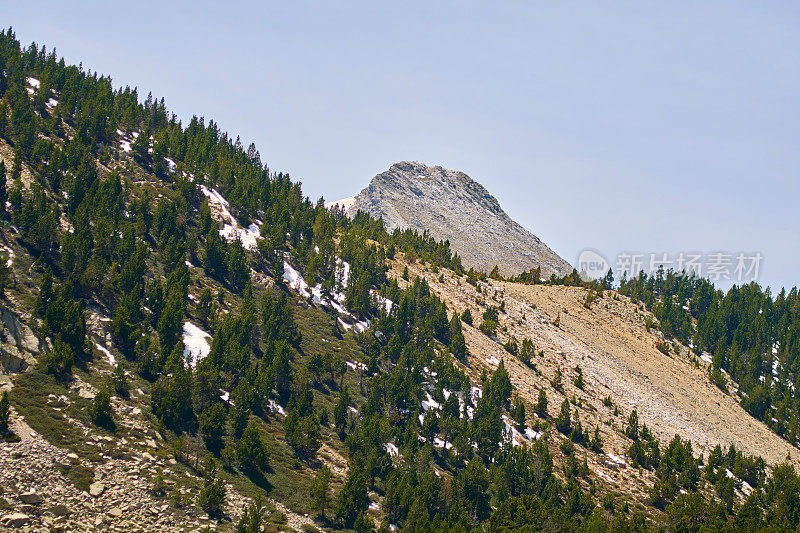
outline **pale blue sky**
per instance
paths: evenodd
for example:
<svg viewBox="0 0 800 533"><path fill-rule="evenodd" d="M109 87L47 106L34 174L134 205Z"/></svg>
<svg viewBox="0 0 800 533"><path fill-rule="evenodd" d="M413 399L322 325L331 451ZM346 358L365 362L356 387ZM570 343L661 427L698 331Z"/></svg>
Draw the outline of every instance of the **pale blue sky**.
<svg viewBox="0 0 800 533"><path fill-rule="evenodd" d="M336 199L354 194L395 161L414 160L464 171L487 187L511 215L574 264L581 248L593 247L612 257L622 250L665 252L726 250L764 253L762 282L778 286L800 283L797 199L800 186L800 4L792 2L539 2L341 2L23 2L2 0L2 26L13 25L20 39L54 46L69 60L111 75L117 85L137 85L142 96L151 90L184 120L202 113L247 143L254 141L272 169L289 172L312 198Z"/></svg>

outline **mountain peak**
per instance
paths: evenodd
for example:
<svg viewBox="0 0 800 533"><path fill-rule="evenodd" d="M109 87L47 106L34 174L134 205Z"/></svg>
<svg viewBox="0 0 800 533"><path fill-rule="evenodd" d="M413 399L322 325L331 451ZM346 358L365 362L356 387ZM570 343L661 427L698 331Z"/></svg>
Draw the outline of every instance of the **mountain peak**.
<svg viewBox="0 0 800 533"><path fill-rule="evenodd" d="M560 276L571 273L572 267L530 232L508 217L497 200L480 184L462 172L412 161L402 161L392 165L388 170L375 176L367 187L354 198L339 202L351 216L361 210L383 219L389 230L410 228L422 232L427 230L437 240L449 240L452 249L460 255L464 266L490 271L496 264L504 275L515 274L541 266L544 277L553 273Z"/></svg>

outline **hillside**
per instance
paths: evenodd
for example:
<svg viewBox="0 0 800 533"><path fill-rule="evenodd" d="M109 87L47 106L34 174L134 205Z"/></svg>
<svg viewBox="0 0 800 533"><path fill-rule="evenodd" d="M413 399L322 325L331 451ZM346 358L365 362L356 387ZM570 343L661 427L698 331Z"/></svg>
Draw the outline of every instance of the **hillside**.
<svg viewBox="0 0 800 533"><path fill-rule="evenodd" d="M665 338L658 330L646 327L646 319L654 317L626 298L611 290L587 308L584 304L588 290L581 287L534 285L494 281L481 293L458 276L446 275L441 283L439 275L413 265L409 271L424 277L454 312L462 313L468 308L474 317L482 316L488 305L504 304L505 310L500 316L500 330L495 341L475 328L466 328L466 339L476 369L494 370L502 358L509 371L512 383L522 397L534 405L539 389L547 389L553 405L566 397L547 386L558 368L563 372L567 396L575 394L589 402L580 412L595 425L602 425L609 417L609 408L601 404L607 396L625 414L637 409L639 417L664 443L676 435L693 442L695 453L709 454L717 444L727 448L732 445L746 454L763 458L771 465L779 464L789 456L796 465L800 465L800 451L747 413L734 395L724 393L709 380L706 362L694 357L686 347L675 342L672 354L664 354L657 347ZM533 358L538 374L503 349L504 344L512 339L519 343L528 338L543 354ZM582 369L585 385L581 390L571 385L578 366ZM621 441L612 451L621 456L627 454ZM621 429L624 421L616 420L611 426ZM394 265L393 272L398 275L404 265Z"/></svg>
<svg viewBox="0 0 800 533"><path fill-rule="evenodd" d="M298 183L263 163L257 149L220 130L214 121L194 117L185 125L158 99L70 65L35 45L23 48L10 30L0 32L0 343L0 527L63 531L491 531L681 531L702 526L712 531L798 528L800 488L793 430L778 433L793 406L754 405L733 379L744 357L714 355L711 373L705 371L714 320L727 320L723 296L692 280L688 316L671 308L668 287L620 285L620 292L553 275L545 286L531 275L504 281L465 269L457 252L427 232L387 232L384 222L363 212L352 217L305 197ZM790 354L794 346L781 327L780 361L762 360L757 369L777 379L752 375L751 391L769 386L775 398L792 399ZM695 332L697 358L668 331L683 319L679 334ZM728 395L718 389L726 366L731 369ZM763 408L767 427L749 415ZM770 350L773 338L765 335L758 348Z"/></svg>
<svg viewBox="0 0 800 533"><path fill-rule="evenodd" d="M351 217L360 209L376 218L382 218L390 232L397 228L427 232L437 240L448 240L454 252L458 253L464 266L487 272L497 266L503 275L515 275L541 267L544 279L553 274L560 277L572 272L572 267L537 237L511 219L503 210L496 199L481 185L462 172L447 170L437 166L428 166L415 162L400 162L374 177L368 186L355 196L335 203L342 206Z"/></svg>

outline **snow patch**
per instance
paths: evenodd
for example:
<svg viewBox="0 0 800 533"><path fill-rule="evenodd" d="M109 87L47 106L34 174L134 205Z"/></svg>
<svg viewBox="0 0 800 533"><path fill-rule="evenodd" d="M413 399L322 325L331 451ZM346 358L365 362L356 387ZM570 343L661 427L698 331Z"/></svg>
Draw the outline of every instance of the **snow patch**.
<svg viewBox="0 0 800 533"><path fill-rule="evenodd" d="M434 400L430 394L430 393L426 392L426 399L421 402L423 410L426 411L432 408L436 410L441 410L441 404Z"/></svg>
<svg viewBox="0 0 800 533"><path fill-rule="evenodd" d="M441 448L448 449L452 448L453 444L450 442L446 442L440 438L438 437L434 437L433 441L433 445L436 447Z"/></svg>
<svg viewBox="0 0 800 533"><path fill-rule="evenodd" d="M6 266L10 268L13 264L13 262L15 255L12 249L6 245L0 245L1 246L2 246L2 251L6 252Z"/></svg>
<svg viewBox="0 0 800 533"><path fill-rule="evenodd" d="M365 319L366 320L358 321L353 327L354 331L357 333L362 333L368 329L370 325L370 321Z"/></svg>
<svg viewBox="0 0 800 533"><path fill-rule="evenodd" d="M370 292L374 297L379 307L383 307L388 316L391 312L392 308L394 304L391 300L377 293L377 291L371 290Z"/></svg>
<svg viewBox="0 0 800 533"><path fill-rule="evenodd" d="M611 452L607 452L607 456L610 460L612 463L620 465L625 465L626 463L624 459Z"/></svg>
<svg viewBox="0 0 800 533"><path fill-rule="evenodd" d="M285 416L286 412L284 408L279 404L272 399L271 398L268 402L268 406L270 407L272 411L280 413L280 414Z"/></svg>
<svg viewBox="0 0 800 533"><path fill-rule="evenodd" d="M200 191L209 199L209 202L216 205L223 220L223 227L219 232L221 236L230 242L239 239L244 247L249 250L255 250L257 245L257 239L260 238L260 227L262 223L259 220L252 223L246 228L242 228L230 212L228 208L230 204L216 189L210 189L201 184L199 187Z"/></svg>
<svg viewBox="0 0 800 533"><path fill-rule="evenodd" d="M336 278L337 284L340 284L343 289L347 288L349 283L350 273L351 267L349 263L338 258L336 260L337 265L335 274ZM342 300L338 300L341 302Z"/></svg>
<svg viewBox="0 0 800 533"><path fill-rule="evenodd" d="M399 454L399 450L395 444L393 443L388 443L384 444L384 446L385 450L392 456L398 456Z"/></svg>
<svg viewBox="0 0 800 533"><path fill-rule="evenodd" d="M209 355L211 348L209 340L213 337L210 334L204 331L196 325L187 321L183 326L184 357L192 368L196 367L197 363Z"/></svg>
<svg viewBox="0 0 800 533"><path fill-rule="evenodd" d="M116 365L116 359L115 357L108 349L101 345L97 343L95 343L96 348L101 352L106 355L107 358L109 363L112 367Z"/></svg>
<svg viewBox="0 0 800 533"><path fill-rule="evenodd" d="M310 296L309 287L299 272L291 266L288 262L284 261L284 266L283 279L288 285L291 288L298 291L304 298L308 298Z"/></svg>
<svg viewBox="0 0 800 533"><path fill-rule="evenodd" d="M353 370L359 369L364 370L368 369L364 363L358 362L346 361L346 365L349 367Z"/></svg>

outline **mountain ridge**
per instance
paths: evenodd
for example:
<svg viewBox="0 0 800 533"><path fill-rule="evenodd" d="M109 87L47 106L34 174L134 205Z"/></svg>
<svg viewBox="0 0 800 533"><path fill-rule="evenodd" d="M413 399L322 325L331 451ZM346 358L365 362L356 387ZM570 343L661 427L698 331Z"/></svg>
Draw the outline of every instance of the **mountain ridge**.
<svg viewBox="0 0 800 533"><path fill-rule="evenodd" d="M342 207L351 218L359 210L384 219L389 231L409 228L422 232L427 231L435 239L449 241L453 250L459 254L465 266L488 272L497 266L502 275L515 275L540 267L545 278L552 274L563 276L572 272L572 267L534 234L509 217L495 197L482 185L463 172L446 169L440 166L429 166L415 161L400 161L376 176L358 195L329 204Z"/></svg>

